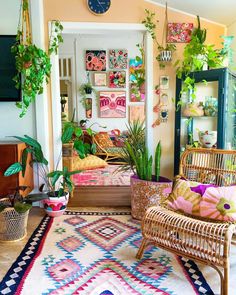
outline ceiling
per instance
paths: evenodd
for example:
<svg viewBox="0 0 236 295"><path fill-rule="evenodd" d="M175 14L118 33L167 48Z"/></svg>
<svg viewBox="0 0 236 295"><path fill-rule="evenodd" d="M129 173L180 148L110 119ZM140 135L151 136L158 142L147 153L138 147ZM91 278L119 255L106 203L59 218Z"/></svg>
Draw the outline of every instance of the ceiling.
<svg viewBox="0 0 236 295"><path fill-rule="evenodd" d="M168 0L167 2L169 8L173 8L194 15L198 15L203 18L222 24L228 26L235 22L236 22L236 0ZM149 2L155 2L160 4L165 5L166 1L164 0L146 0Z"/></svg>

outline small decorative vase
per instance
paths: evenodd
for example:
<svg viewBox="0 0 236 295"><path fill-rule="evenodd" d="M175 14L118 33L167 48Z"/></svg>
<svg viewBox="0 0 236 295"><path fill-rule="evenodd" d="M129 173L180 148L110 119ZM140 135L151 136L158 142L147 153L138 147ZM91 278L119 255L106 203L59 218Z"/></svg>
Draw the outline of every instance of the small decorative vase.
<svg viewBox="0 0 236 295"><path fill-rule="evenodd" d="M160 54L160 61L164 61L167 62L172 60L172 51L168 50L163 50L165 51L161 51Z"/></svg>
<svg viewBox="0 0 236 295"><path fill-rule="evenodd" d="M86 108L86 118L92 118L92 98L86 98L85 102Z"/></svg>
<svg viewBox="0 0 236 295"><path fill-rule="evenodd" d="M44 208L48 216L49 215L51 217L57 217L63 215L66 209L67 204L69 199L69 194L68 192L65 196L57 197L50 197L49 195L49 198L42 201L44 206Z"/></svg>
<svg viewBox="0 0 236 295"><path fill-rule="evenodd" d="M203 105L200 103L187 103L184 109L183 110L183 116L188 117L194 117L203 116L204 114Z"/></svg>
<svg viewBox="0 0 236 295"><path fill-rule="evenodd" d="M217 141L217 131L199 131L199 140L202 146L207 148L211 148L216 145Z"/></svg>

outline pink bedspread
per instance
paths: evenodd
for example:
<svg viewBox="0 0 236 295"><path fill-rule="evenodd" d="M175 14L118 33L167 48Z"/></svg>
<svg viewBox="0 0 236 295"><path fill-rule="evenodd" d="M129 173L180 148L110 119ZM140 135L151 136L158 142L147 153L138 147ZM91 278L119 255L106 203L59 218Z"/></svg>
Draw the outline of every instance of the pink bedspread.
<svg viewBox="0 0 236 295"><path fill-rule="evenodd" d="M133 173L131 171L125 172L118 172L120 173L115 172L119 166L117 165L109 165L105 168L103 168L91 170L87 170L73 176L73 180L75 185L78 186L129 186L130 184L130 177Z"/></svg>

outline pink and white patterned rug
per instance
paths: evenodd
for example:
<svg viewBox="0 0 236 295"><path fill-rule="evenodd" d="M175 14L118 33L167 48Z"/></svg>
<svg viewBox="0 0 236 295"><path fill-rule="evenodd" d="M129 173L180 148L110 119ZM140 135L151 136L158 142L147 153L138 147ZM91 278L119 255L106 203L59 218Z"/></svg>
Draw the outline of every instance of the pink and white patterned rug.
<svg viewBox="0 0 236 295"><path fill-rule="evenodd" d="M141 240L140 223L133 220L128 212L67 212L62 216L54 219L46 216L35 231L20 255L0 284L0 294L29 295L70 295L74 294L85 295L136 295L140 294L151 295L159 295L200 294L215 295L196 264L190 260L178 257L156 247L148 246L141 261L135 258ZM218 276L214 272L214 279L218 281Z"/></svg>
<svg viewBox="0 0 236 295"><path fill-rule="evenodd" d="M131 171L125 172L119 172L115 171L119 168L119 165L108 165L107 167L103 168L82 171L82 172L73 176L73 180L76 186L130 186L130 177L133 173Z"/></svg>

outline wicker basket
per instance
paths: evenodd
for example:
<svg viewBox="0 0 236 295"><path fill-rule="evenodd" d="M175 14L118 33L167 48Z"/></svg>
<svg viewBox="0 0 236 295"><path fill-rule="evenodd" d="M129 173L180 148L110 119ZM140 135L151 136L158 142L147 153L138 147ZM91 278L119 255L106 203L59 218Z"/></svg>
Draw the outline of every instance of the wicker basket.
<svg viewBox="0 0 236 295"><path fill-rule="evenodd" d="M14 208L6 208L5 210L0 213L0 241L14 241L19 240L24 238L27 232L27 225L29 210L27 212L23 213L20 214L16 212Z"/></svg>

